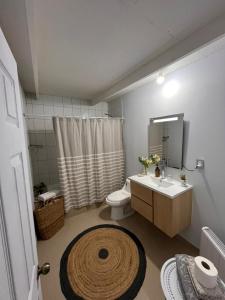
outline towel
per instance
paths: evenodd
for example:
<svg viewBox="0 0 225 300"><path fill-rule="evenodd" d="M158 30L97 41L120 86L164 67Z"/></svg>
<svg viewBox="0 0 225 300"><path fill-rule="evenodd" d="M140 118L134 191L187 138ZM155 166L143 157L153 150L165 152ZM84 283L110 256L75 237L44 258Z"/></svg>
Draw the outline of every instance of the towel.
<svg viewBox="0 0 225 300"><path fill-rule="evenodd" d="M218 279L218 286L213 289L207 289L203 287L202 286L197 280L194 273L194 258L191 256L190 256L182 254L178 255L175 255L176 259L178 278L181 284L182 289L185 296L187 300L224 300L225 298L225 291L220 279Z"/></svg>
<svg viewBox="0 0 225 300"><path fill-rule="evenodd" d="M38 196L38 200L44 202L48 201L49 200L58 196L59 194L59 190L53 190L42 194Z"/></svg>
<svg viewBox="0 0 225 300"><path fill-rule="evenodd" d="M188 270L187 265L188 267L188 260L192 257L187 255L181 254L177 255L175 255L177 268L178 278L184 294L187 300L199 300L199 299L193 286Z"/></svg>
<svg viewBox="0 0 225 300"><path fill-rule="evenodd" d="M225 300L225 289L222 283L221 284L221 280L218 276L217 284L215 288L207 288L201 285L196 278L195 273L195 265L194 260L193 258L189 260L187 268L195 290L197 295L198 295L199 299L204 300Z"/></svg>

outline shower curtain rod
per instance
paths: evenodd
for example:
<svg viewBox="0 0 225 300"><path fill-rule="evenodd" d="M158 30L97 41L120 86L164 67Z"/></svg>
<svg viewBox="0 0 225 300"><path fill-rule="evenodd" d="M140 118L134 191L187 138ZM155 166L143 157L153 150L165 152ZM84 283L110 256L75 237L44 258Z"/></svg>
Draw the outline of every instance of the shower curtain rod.
<svg viewBox="0 0 225 300"><path fill-rule="evenodd" d="M26 118L24 119L52 119L54 117L64 117L68 118L85 119L117 119L124 120L124 118L116 117L89 117L73 116L61 116L53 115L55 116L45 115L36 115L24 114L22 115Z"/></svg>

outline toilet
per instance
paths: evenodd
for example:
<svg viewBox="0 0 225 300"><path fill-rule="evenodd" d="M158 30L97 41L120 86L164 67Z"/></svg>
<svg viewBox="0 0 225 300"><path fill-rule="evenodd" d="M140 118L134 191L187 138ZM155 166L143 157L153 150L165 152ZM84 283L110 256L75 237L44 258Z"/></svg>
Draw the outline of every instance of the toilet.
<svg viewBox="0 0 225 300"><path fill-rule="evenodd" d="M130 199L131 199L130 185L130 181L131 180L127 179L123 187L123 188L108 195L106 199L106 203L110 206L111 206L111 219L114 220L120 220L125 218L133 214L134 212L131 207Z"/></svg>

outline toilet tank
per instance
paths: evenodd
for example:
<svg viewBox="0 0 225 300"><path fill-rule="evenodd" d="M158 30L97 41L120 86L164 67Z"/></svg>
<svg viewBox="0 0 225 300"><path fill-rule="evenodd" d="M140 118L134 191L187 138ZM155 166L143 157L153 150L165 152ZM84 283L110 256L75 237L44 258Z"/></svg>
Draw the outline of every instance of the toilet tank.
<svg viewBox="0 0 225 300"><path fill-rule="evenodd" d="M122 189L129 193L131 193L130 188L130 180L128 179L126 179L126 181Z"/></svg>

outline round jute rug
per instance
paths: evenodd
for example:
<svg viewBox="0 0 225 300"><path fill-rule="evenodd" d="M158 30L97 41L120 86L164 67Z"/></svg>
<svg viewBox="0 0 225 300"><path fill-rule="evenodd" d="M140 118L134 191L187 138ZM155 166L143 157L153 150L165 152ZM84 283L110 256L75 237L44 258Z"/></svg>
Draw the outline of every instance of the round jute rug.
<svg viewBox="0 0 225 300"><path fill-rule="evenodd" d="M61 259L60 270L60 278L61 288L64 295L68 300L76 299L97 300L111 300L115 299L126 300L130 300L135 298L145 278L146 264L146 259L144 249L141 243L133 233L122 227L108 224L104 224L89 228L78 235L67 247Z"/></svg>

